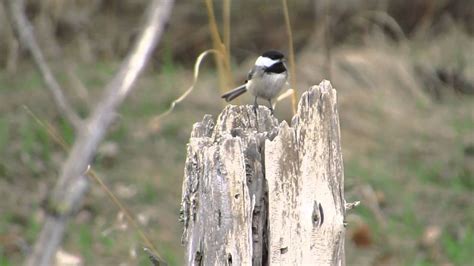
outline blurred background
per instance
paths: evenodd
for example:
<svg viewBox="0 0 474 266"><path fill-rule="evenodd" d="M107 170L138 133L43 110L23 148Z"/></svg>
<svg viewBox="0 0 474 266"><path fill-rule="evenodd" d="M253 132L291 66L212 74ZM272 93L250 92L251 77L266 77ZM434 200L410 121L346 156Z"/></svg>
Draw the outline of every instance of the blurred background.
<svg viewBox="0 0 474 266"><path fill-rule="evenodd" d="M345 168L346 201L361 200L361 205L347 215L347 265L473 265L474 256L474 1L456 0L352 0L320 1L300 0L288 2L296 59L296 81L298 95L323 79L329 79L337 90ZM182 224L178 221L186 146L193 123L209 113L216 117L226 104L220 98L219 82L214 60L205 59L194 91L170 115L158 121L154 119L192 84L193 64L200 53L212 47L208 15L204 1L177 1L164 36L137 85L137 89L119 109L119 118L100 147L93 166L111 189L133 213L170 265L182 265L184 252L180 244ZM58 176L58 172L67 154L25 110L25 106L72 144L75 136L72 128L58 112L30 56L13 34L3 2L0 6L0 195L0 265L18 265L35 240L44 219L42 205ZM85 117L100 98L104 86L114 74L139 32L148 0L82 0L66 1L27 1L26 13L33 25L38 42L75 109ZM62 254L81 260L86 265L149 265L148 259L141 251L143 244L135 231L94 180L78 214L69 225L62 247ZM255 59L262 51L273 48L288 52L288 40L281 2L272 0L254 1L231 1L230 56L234 83L243 82ZM276 115L280 120L291 120L291 101L287 99L277 104ZM218 26L222 26L222 1L213 1ZM253 101L247 94L237 104L248 104Z"/></svg>

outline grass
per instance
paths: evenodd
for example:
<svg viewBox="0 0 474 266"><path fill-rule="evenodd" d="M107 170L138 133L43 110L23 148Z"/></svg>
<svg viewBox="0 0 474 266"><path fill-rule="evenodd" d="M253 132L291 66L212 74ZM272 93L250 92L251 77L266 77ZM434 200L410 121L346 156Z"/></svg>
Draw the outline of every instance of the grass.
<svg viewBox="0 0 474 266"><path fill-rule="evenodd" d="M374 236L374 247L383 246L398 256L403 255L403 259L393 259L402 265L434 265L439 264L417 248L413 249L400 243L412 242L415 247L420 240L427 225L434 223L442 227L444 232L441 238L440 248L447 260L452 262L456 265L462 265L473 259L472 250L474 246L472 239L473 235L471 229L474 225L467 217L467 224L459 225L442 218L434 221L428 219L424 211L420 212L420 205L424 208L431 208L429 201L436 197L442 203L448 199L444 196L446 191L457 191L454 196L449 197L453 200L461 195L472 193L472 188L461 186L462 190L458 190L460 184L446 184L432 181L437 177L437 168L426 167L422 162L414 162L412 167L408 168L404 174L409 175L409 179L414 180L407 183L390 174L395 172L387 162L387 160L372 158L370 162L371 167L364 167L359 163L352 161L346 162L346 179L357 178L357 183L368 184L373 187L374 191L382 192L385 197L384 203L380 206L381 212L388 222L386 227L379 223L374 211L368 207L367 199L359 195L354 197L362 201L362 205L350 213L358 216L368 224ZM464 207L460 206L448 201L444 204L432 204L441 209L446 213L463 212ZM423 191L426 182L432 183L431 188L435 188L439 196L430 195L428 198L416 191ZM461 237L455 237L449 233L450 228L457 228L454 230L464 230ZM358 192L349 186L348 190L350 195ZM424 260L419 262L420 251Z"/></svg>
<svg viewBox="0 0 474 266"><path fill-rule="evenodd" d="M440 227L443 233L438 244L434 248L439 249L443 261L448 261L460 266L474 259L472 252L472 230L474 223L465 213L465 207L455 201L472 199L473 188L471 184L473 178L472 173L464 168L468 162L463 151L466 144L466 134L470 134L470 118L466 116L457 116L454 123L448 122L449 131L454 132L452 140L445 145L442 141L433 142L433 132L426 131L418 137L424 147L444 147L441 155L420 156L418 145L407 145L403 147L390 147L391 140L386 137L394 135L378 136L379 140L385 148L372 150L364 155L360 154L356 157L351 156L345 159L346 190L349 196L349 200L362 200L362 206L355 209L351 213L361 218L370 227L375 238L374 248L378 246L385 246L398 258L391 258L396 265L437 265L441 263L439 258L433 258L428 251L417 248L427 226L434 224ZM370 202L363 196L358 188L367 185L371 186L375 192L384 195L384 200L380 203L380 211L387 221L387 228L380 224L373 210L369 208ZM461 230L463 237L454 237L450 230ZM374 115L374 119L378 120L383 119L380 113ZM471 102L467 101L462 108L469 108ZM409 135L410 140L418 138L414 135ZM439 217L444 215L453 215L450 217ZM433 211L439 215L433 217ZM389 146L391 152L387 153ZM343 139L345 133L343 128Z"/></svg>
<svg viewBox="0 0 474 266"><path fill-rule="evenodd" d="M461 233L462 235L457 236L447 233L443 235L441 239L441 243L445 252L452 262L456 265L461 265L467 262L472 262L473 255L472 251L474 247L474 232L472 227L468 227L465 231Z"/></svg>
<svg viewBox="0 0 474 266"><path fill-rule="evenodd" d="M400 265L438 265L445 260L459 266L473 260L474 214L466 213L472 203L473 183L472 173L466 170L469 158L465 155L466 145L472 144L471 134L474 129L474 119L471 114L472 98L459 99L454 96L447 101L434 107L429 103L419 107L417 97L407 97L397 83L399 77L391 79L378 76L380 72L394 74L396 70L389 68L404 59L399 50L389 50L382 56L364 48L334 51L334 82L338 91L343 141L347 200L362 200L362 205L350 212L370 227L375 243L368 248L376 255L392 253L392 261ZM184 252L180 244L181 225L178 221L182 176L187 142L193 122L200 121L205 113L217 114L221 104L215 92L216 80L204 71L195 91L167 117L161 121L158 130L150 131L147 122L167 108L172 100L188 87L192 79L191 72L174 63L169 54L161 67L162 74L148 72L139 83L140 87L119 111L119 122L113 126L106 140L117 144L119 152L106 162L99 156L94 166L109 186L133 213L147 216L148 222L144 229L170 265L182 265ZM40 229L40 202L44 199L47 188L53 184L65 154L29 116L17 107L26 103L35 114L53 125L66 141L72 144L74 133L68 124L58 116L36 72L29 67L25 67L21 79L0 72L0 108L5 111L0 117L0 192L8 195L0 207L4 219L0 219L0 235L14 233L31 244ZM76 218L69 228L63 248L82 257L87 265L127 263L133 265L148 265L148 258L139 250L143 245L134 229L117 230L117 210L95 182L91 182L91 190L84 205L89 209L88 219ZM100 62L95 64L77 65L77 74L87 87L92 101L117 66L117 62ZM441 250L441 260L430 257L430 251L419 248L419 242L427 226L433 224L441 228L442 234L434 248ZM361 190L365 185L385 197L378 204L386 225L380 222ZM19 251L9 251L0 244L0 265L17 265L23 258ZM135 187L137 193L129 197L119 194L118 185ZM356 247L348 261L355 261L365 251ZM365 73L376 89L358 80L360 73ZM316 78L312 71L311 76L298 75L299 80L314 83ZM305 55L310 61L301 60L299 66L305 66L318 60ZM355 55L365 60L362 66L350 61ZM359 74L342 71L349 65L359 70ZM130 256L130 250L137 250L137 257ZM114 229L108 235L101 234L110 228ZM384 65L378 58L391 62ZM381 70L366 69L367 65ZM349 231L355 226L349 223ZM315 65L315 73L320 73Z"/></svg>
<svg viewBox="0 0 474 266"><path fill-rule="evenodd" d="M8 121L6 118L0 117L0 150L5 150L8 143L9 136L8 125Z"/></svg>

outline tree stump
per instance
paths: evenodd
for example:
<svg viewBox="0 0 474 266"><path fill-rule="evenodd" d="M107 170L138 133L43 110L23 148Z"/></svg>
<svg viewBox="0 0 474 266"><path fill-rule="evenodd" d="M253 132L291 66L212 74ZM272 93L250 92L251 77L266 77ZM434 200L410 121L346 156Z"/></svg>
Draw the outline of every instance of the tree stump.
<svg viewBox="0 0 474 266"><path fill-rule="evenodd" d="M182 242L186 248L186 265L344 265L344 221L345 209L343 163L341 152L339 120L336 103L336 90L325 80L304 93L300 100L297 113L293 118L290 126L284 121L279 123L266 107L260 106L256 114L251 106L227 106L219 116L216 122L207 114L202 121L194 125L188 145L181 208L181 218L184 224Z"/></svg>

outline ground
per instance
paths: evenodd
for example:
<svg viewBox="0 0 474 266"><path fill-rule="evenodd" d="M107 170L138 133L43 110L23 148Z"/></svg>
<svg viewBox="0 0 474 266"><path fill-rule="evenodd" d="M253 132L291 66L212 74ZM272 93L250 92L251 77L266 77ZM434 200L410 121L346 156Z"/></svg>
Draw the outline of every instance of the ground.
<svg viewBox="0 0 474 266"><path fill-rule="evenodd" d="M470 82L474 80L473 39L456 30L440 38L422 42L415 40L395 45L380 39L371 39L364 45L338 48L333 51L331 66L331 81L338 92L345 174L345 188L347 201L361 200L361 205L347 215L347 265L467 265L474 260L474 213L471 206L474 201L474 96L455 91L449 83L430 87L419 69L425 70L462 65L462 73ZM172 265L181 265L184 254L180 242L182 225L178 220L186 146L193 123L202 119L203 115L209 113L216 117L225 104L220 98L212 64L206 64L194 92L169 115L158 122L152 119L167 109L171 102L190 86L192 79L191 69L169 61L158 70L150 68L140 79L137 91L130 96L119 111L119 117L99 149L93 167L108 186L135 216L164 258ZM39 232L44 215L41 207L56 179L61 165L67 155L30 113L52 126L69 144L74 141L74 132L58 113L36 70L29 63L23 63L16 75L0 71L0 194L5 195L0 203L0 265L17 265ZM69 226L62 249L83 259L86 265L126 264L131 265L148 265L147 257L142 252L143 242L97 183L91 180L91 188L80 211ZM83 84L75 83L62 65L52 65L79 113L86 115L90 107L95 105L104 85L118 67L118 61L74 65L74 72ZM320 49L308 46L299 53L297 75L299 92L325 78L325 58ZM290 119L291 115L288 102L277 105L276 116L280 119ZM245 62L233 69L237 76L244 76L252 62ZM441 97L431 92L429 88L439 88ZM239 104L252 103L250 97L240 100Z"/></svg>

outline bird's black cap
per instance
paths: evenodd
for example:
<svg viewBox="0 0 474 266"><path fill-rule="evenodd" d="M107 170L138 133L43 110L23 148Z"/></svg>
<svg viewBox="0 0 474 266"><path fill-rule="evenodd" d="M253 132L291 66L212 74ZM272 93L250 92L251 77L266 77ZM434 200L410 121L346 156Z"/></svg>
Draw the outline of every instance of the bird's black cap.
<svg viewBox="0 0 474 266"><path fill-rule="evenodd" d="M270 50L265 52L261 55L264 57L271 58L269 59L276 60L284 58L284 55L280 52L276 50Z"/></svg>

